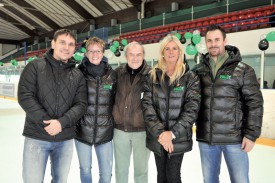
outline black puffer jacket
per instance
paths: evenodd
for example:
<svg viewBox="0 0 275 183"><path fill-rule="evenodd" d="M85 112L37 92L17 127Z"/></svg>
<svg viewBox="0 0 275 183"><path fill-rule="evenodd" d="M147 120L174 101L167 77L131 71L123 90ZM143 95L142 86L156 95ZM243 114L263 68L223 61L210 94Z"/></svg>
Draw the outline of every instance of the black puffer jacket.
<svg viewBox="0 0 275 183"><path fill-rule="evenodd" d="M87 67L92 67L86 63L90 61L85 57L83 61L79 66L79 68L83 73L87 81L88 99L88 107L86 112L77 125L76 134L76 139L84 143L91 145L97 145L111 141L113 139L114 123L112 115L112 111L114 100L115 93L116 89L116 74L114 70L107 63L102 61L104 65L105 69L104 75L102 77L94 75L88 71Z"/></svg>
<svg viewBox="0 0 275 183"><path fill-rule="evenodd" d="M167 131L172 131L177 138L173 140L174 150L171 155L180 154L192 150L192 127L197 118L198 113L200 104L200 85L198 76L194 72L190 71L186 72L180 79L178 82L172 85L169 92L166 86L161 83L161 79L162 71L157 69L157 81L153 82L149 79L145 86L144 96L142 100L142 104L145 122L147 130L147 135L146 144L149 149L161 156L164 150L161 145L158 141L158 137L162 132Z"/></svg>
<svg viewBox="0 0 275 183"><path fill-rule="evenodd" d="M82 73L75 67L75 62L69 60L67 64L53 58L53 50L50 50L44 54L44 58L33 61L27 64L21 75L18 88L18 102L25 111L26 115L25 123L23 135L29 137L36 139L48 141L61 141L74 138L75 132L75 124L86 111L87 103L87 96L86 83ZM61 124L62 128L62 132L54 136L49 135L44 129L45 125L42 120L49 120L52 119L57 119Z"/></svg>
<svg viewBox="0 0 275 183"><path fill-rule="evenodd" d="M241 62L241 57L238 48L231 46L226 46L226 50L229 55L229 57L217 72L215 79L213 77L209 62L209 54L203 55L203 59L202 63L196 66L193 70L199 75L202 88L202 98L201 107L197 123L197 140L211 144L232 144L241 143L244 136L254 142L260 135L261 131L263 112L263 100L254 70L249 66Z"/></svg>

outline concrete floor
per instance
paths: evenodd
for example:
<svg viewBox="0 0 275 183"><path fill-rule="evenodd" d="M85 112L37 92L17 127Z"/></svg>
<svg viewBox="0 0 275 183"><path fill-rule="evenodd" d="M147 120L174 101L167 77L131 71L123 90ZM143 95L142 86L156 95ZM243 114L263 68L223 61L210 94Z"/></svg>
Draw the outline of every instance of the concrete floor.
<svg viewBox="0 0 275 183"><path fill-rule="evenodd" d="M24 138L22 134L24 123L24 118L25 114L16 101L6 100L0 98L0 148L1 146L0 155L0 183L22 183L22 159ZM256 144L255 148L249 153L250 161L250 175L251 183L275 183L275 175L274 171L275 165L275 148ZM185 154L182 166L182 182L198 183L202 183L202 177L199 152L197 142L194 141L194 146L192 151ZM73 159L68 179L68 183L80 183L78 161L76 151L74 151ZM156 183L156 171L153 153L151 155L149 166L149 183ZM230 183L230 182L226 167L223 160L221 169L220 180L221 183ZM98 182L98 174L97 161L94 161L92 170L93 174L94 182ZM49 183L51 179L49 166L47 166L44 183ZM133 171L132 165L130 168L129 183L133 183ZM111 182L114 183L114 175ZM95 155L93 160L96 160Z"/></svg>

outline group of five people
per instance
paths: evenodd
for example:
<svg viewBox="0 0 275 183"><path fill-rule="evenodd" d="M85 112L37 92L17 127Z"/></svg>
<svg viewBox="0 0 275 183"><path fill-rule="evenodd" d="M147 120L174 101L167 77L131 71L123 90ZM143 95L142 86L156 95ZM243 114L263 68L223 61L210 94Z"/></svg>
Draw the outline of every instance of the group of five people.
<svg viewBox="0 0 275 183"><path fill-rule="evenodd" d="M186 62L183 48L178 38L172 35L168 35L161 41L160 45L158 62L152 69L146 64L144 47L139 42L130 42L125 49L126 64L120 66L114 71L108 63L108 59L104 56L105 42L97 37L91 37L86 42L87 53L80 65L76 68L75 63L71 58L75 50L76 39L70 30L63 29L56 32L52 41L52 48L41 58L29 63L21 74L18 90L18 99L19 103L26 113L24 132L25 139L23 159L23 182L28 183L34 183L43 182L48 156L51 160L52 183L66 183L72 157L74 140L80 166L80 178L82 183L92 183L92 147L94 146L98 161L100 183L110 183L112 175L113 155L115 160L115 183L127 183L131 156L133 157L134 177L134 183L148 183L148 163L151 150L154 154L157 171L157 183L181 183L181 167L184 153L192 150L192 126L196 123L196 137L199 145L204 183L218 183L222 153L225 158L232 183L249 183L249 165L247 152L251 151L261 131L263 112L263 100L254 70L249 66L241 62L241 56L237 47L227 45L226 33L219 26L211 25L206 32L205 41L208 50L208 54L202 55L201 62L191 70Z"/></svg>

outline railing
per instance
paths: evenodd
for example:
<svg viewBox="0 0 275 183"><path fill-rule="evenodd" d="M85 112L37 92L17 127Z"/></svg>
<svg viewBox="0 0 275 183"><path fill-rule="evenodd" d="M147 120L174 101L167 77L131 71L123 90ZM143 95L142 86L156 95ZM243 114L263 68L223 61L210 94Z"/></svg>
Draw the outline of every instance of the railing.
<svg viewBox="0 0 275 183"><path fill-rule="evenodd" d="M275 6L263 6L265 7L244 10L228 13L202 18L196 19L192 21L185 21L173 24L140 30L122 34L118 37L112 40L115 41L119 41L127 38L128 42L135 41L140 42L144 44L157 42L169 33L173 31L180 33L183 36L187 32L191 32L198 29L201 33L201 35L204 35L206 30L209 25L213 24L217 24L224 28L227 33L236 32L255 29L264 28L271 26L275 24L275 22L271 22L270 20L275 17Z"/></svg>
<svg viewBox="0 0 275 183"><path fill-rule="evenodd" d="M218 2L211 4L202 6L194 7L189 7L185 9L173 12L169 12L149 18L140 19L130 22L107 28L108 34L107 36L110 38L118 37L125 33L135 31L141 31L150 28L155 27L166 26L174 23L185 22L189 22L189 23L198 19L202 19L209 16L227 14L231 12L243 10L243 7L246 7L246 9L263 6L269 5L273 5L273 0L262 0L258 1L254 0L223 0L225 1ZM50 41L46 43L40 43L33 45L27 46L26 51L23 49L21 49L17 52L1 60L1 62L8 62L13 59L19 58L28 59L24 55L30 52L35 51L46 49L50 48ZM77 42L80 43L87 37L89 37L93 35L98 36L97 30L83 33L77 34ZM156 36L152 38L153 41L147 41L146 39L147 43L154 42L160 39L160 37L168 32L160 32ZM103 32L106 31L106 28L101 28ZM180 29L178 31L184 32L186 30ZM204 26L202 24L202 29ZM167 30L170 31L170 29Z"/></svg>

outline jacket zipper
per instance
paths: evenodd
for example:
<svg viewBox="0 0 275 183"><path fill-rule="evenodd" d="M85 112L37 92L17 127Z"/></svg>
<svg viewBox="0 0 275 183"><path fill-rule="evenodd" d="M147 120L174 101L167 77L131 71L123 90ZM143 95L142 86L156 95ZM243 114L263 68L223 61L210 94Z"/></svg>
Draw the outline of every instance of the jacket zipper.
<svg viewBox="0 0 275 183"><path fill-rule="evenodd" d="M215 86L215 84L217 77L220 73L223 68L223 65L219 68L214 78L211 68L211 67L207 62L207 66L208 66L211 77L212 82L211 91L211 100L209 108L210 110L210 118L209 116L210 120L209 118L210 126L210 134L209 132L210 139L209 137L210 141L210 144L212 144L212 135L211 135L213 130L212 127L212 110L211 110L214 98L213 99L213 94Z"/></svg>
<svg viewBox="0 0 275 183"><path fill-rule="evenodd" d="M209 140L211 145L212 143L212 134L211 136L212 132L212 112L211 107L214 99L213 98L213 94L215 83L216 77L218 73L218 71L215 77L213 75L211 68L211 67L206 61L206 65L207 65L209 69L209 73L211 78L212 84L211 88L211 92L210 97L211 97L209 109L209 123L210 127Z"/></svg>
<svg viewBox="0 0 275 183"><path fill-rule="evenodd" d="M57 99L55 109L55 115L58 116L58 112L59 100L60 87L61 81L60 83L61 76L61 72L60 70L62 66L62 63L60 63L58 69L58 75L57 82L56 101ZM56 135L54 135L54 142L56 139Z"/></svg>
<svg viewBox="0 0 275 183"><path fill-rule="evenodd" d="M166 104L167 102L166 120L165 119L166 123L165 126L168 130L168 126L169 114L169 109L170 99L169 101L170 97L171 88L172 84L170 87L169 83L167 87L166 86L167 92L166 98L167 96ZM170 160L171 155L172 154L168 152L168 157Z"/></svg>
<svg viewBox="0 0 275 183"><path fill-rule="evenodd" d="M98 112L98 106L99 92L100 78L98 75L96 78L96 98L95 113L95 127L93 139L94 145L95 143L97 130L97 126Z"/></svg>

